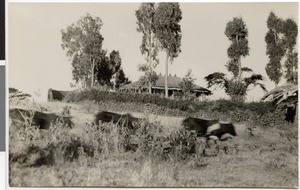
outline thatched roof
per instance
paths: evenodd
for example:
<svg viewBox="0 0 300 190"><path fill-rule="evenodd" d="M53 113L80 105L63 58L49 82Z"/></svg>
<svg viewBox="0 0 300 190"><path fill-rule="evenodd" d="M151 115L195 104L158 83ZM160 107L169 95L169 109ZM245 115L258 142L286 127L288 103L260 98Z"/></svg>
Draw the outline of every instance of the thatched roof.
<svg viewBox="0 0 300 190"><path fill-rule="evenodd" d="M272 90L267 93L262 97L262 101L271 101L276 103L277 105L284 102L294 103L294 104L298 103L298 85L289 83L287 83L285 84L280 86Z"/></svg>
<svg viewBox="0 0 300 190"><path fill-rule="evenodd" d="M176 90L180 91L182 90L179 84L183 81L183 78L181 78L175 75L173 76L169 75L168 78L168 89L171 90ZM132 89L145 89L148 87L143 86L141 82L140 81L136 81L136 82L131 83L121 87L121 90ZM155 84L152 88L155 89L162 89L162 91L165 87L165 79L164 75L160 75L162 74L158 75L158 79ZM212 94L210 90L207 89L200 86L196 85L195 92L198 92L202 94L208 95Z"/></svg>

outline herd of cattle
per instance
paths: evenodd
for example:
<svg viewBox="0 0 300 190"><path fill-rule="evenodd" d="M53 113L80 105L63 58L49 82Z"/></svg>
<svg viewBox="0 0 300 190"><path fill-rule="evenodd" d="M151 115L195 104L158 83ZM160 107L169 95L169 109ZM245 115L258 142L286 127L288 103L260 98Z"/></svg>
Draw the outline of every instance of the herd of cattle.
<svg viewBox="0 0 300 190"><path fill-rule="evenodd" d="M59 122L63 127L72 128L75 126L72 120L72 116L69 115L69 111L67 114L58 115L54 113L48 113L37 111L27 110L18 108L14 108L9 110L9 114L11 123L11 126L14 126L18 128L23 127L30 125L38 127L40 129L48 130L55 122ZM223 135L228 134L231 136L237 136L234 125L231 123L222 123L217 120L209 120L200 118L188 117L181 122L182 126L187 130L196 132L198 137L216 138L221 139ZM121 114L110 112L105 111L101 111L94 115L94 120L91 124L97 125L100 121L106 123L112 122L130 128L128 129L133 129L138 125L135 125L139 122L140 118L135 117L130 114Z"/></svg>

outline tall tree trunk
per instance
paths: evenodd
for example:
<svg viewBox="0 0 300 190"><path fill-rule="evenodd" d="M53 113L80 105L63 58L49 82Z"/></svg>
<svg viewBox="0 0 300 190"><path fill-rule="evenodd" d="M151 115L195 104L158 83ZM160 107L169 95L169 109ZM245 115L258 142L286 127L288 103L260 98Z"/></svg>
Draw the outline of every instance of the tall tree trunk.
<svg viewBox="0 0 300 190"><path fill-rule="evenodd" d="M166 53L166 57L165 70L166 68L165 73L165 97L168 98L168 65L169 55L167 51Z"/></svg>
<svg viewBox="0 0 300 190"><path fill-rule="evenodd" d="M113 77L113 91L116 91L116 72Z"/></svg>
<svg viewBox="0 0 300 190"><path fill-rule="evenodd" d="M294 57L293 50L292 48L290 52L291 54L291 61L292 59L291 68L291 83L295 83L294 78Z"/></svg>
<svg viewBox="0 0 300 190"><path fill-rule="evenodd" d="M95 61L94 57L92 60L92 69L91 82L91 87L95 86L94 85L94 66L95 68L94 64L95 65L94 61Z"/></svg>
<svg viewBox="0 0 300 190"><path fill-rule="evenodd" d="M238 82L241 82L241 57L239 54L238 61ZM237 45L239 45L239 40L237 35L236 38Z"/></svg>
<svg viewBox="0 0 300 190"><path fill-rule="evenodd" d="M239 57L238 60L238 70L239 68L238 73L239 71L238 77L238 81L241 82L242 77L241 64L241 57Z"/></svg>
<svg viewBox="0 0 300 190"><path fill-rule="evenodd" d="M152 64L152 34L150 30L150 37L149 42L150 40L150 45L148 57L150 69L150 73L152 74L153 67ZM149 84L149 94L153 93L152 92L152 82L150 79Z"/></svg>

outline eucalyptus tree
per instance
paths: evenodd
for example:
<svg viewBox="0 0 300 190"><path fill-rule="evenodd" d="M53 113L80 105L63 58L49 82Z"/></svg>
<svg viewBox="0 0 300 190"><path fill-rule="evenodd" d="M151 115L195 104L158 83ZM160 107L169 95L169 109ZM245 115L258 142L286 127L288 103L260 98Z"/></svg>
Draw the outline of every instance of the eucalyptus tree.
<svg viewBox="0 0 300 190"><path fill-rule="evenodd" d="M159 3L155 11L154 18L154 22L155 38L158 38L160 48L166 53L165 72L165 96L168 97L168 66L169 60L172 64L173 59L177 58L181 50L181 38L182 38L180 22L182 18L182 12L180 8L179 3Z"/></svg>
<svg viewBox="0 0 300 190"><path fill-rule="evenodd" d="M77 82L75 83L81 82L84 87L91 87L94 85L95 77L94 78L95 70L94 72L96 62L101 58L102 50L102 43L104 39L101 34L100 31L103 24L102 20L98 17L93 17L88 14L81 18L75 23L72 24L65 29L61 29L62 39L62 46L63 50L66 50L66 54L72 62L73 71L72 69L73 79Z"/></svg>
<svg viewBox="0 0 300 190"><path fill-rule="evenodd" d="M141 52L146 58L147 64L142 64L138 66L138 70L139 70L145 73L146 74L142 77L144 82L149 86L149 93L151 93L151 89L152 85L156 82L157 78L157 76L154 70L154 69L157 65L159 61L157 58L158 48L157 41L154 34L155 33L154 24L155 7L155 3L141 3L140 7L139 8L136 12L137 24L137 31L143 34L142 39L142 43L140 47Z"/></svg>
<svg viewBox="0 0 300 190"><path fill-rule="evenodd" d="M286 69L285 74L285 78L286 78L288 82L295 83L297 84L298 76L297 68L298 70L298 54L295 50L295 46L297 41L298 28L297 24L294 20L290 19L288 19L284 22L283 35L284 41L287 52L286 53L286 58L285 65L284 65Z"/></svg>
<svg viewBox="0 0 300 190"><path fill-rule="evenodd" d="M237 78L240 83L242 79L242 74L241 57L245 57L249 54L248 39L247 40L248 34L248 30L245 23L242 18L237 18L236 16L233 20L227 23L225 31L225 34L231 42L231 46L227 49L227 53L230 60L227 64L227 69L233 73L235 78Z"/></svg>
<svg viewBox="0 0 300 190"><path fill-rule="evenodd" d="M277 17L272 11L269 15L267 22L268 31L265 37L265 41L267 45L267 49L266 53L269 57L269 61L266 66L266 72L270 80L274 82L276 87L278 84L283 74L282 71L281 61L285 54L286 50L285 45L285 41L283 37L284 25L284 20L281 20L283 19Z"/></svg>

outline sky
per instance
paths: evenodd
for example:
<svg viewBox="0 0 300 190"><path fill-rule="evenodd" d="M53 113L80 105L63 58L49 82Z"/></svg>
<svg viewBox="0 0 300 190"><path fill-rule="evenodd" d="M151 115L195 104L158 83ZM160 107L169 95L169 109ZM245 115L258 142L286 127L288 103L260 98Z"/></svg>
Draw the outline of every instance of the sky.
<svg viewBox="0 0 300 190"><path fill-rule="evenodd" d="M140 47L142 39L142 34L137 32L137 28L135 12L139 7L141 3L9 3L8 22L8 47L9 87L13 87L33 95L40 94L35 100L46 101L48 89L71 90L70 83L73 83L71 62L66 55L66 51L62 49L61 30L74 23L88 13L96 17L100 17L104 24L101 29L101 33L104 38L103 48L109 51L119 50L122 60L122 68L131 81L136 81L143 74L136 69L138 65L145 62L145 57L141 54ZM180 7L182 11L182 19L180 23L182 31L181 52L169 67L169 74L184 77L190 68L196 80L195 84L206 87L205 76L217 71L227 73L225 66L228 60L227 52L230 42L224 33L226 24L235 17L242 17L246 24L249 34L248 38L250 50L250 55L242 59L242 66L249 67L256 73L264 75L264 82L268 90L274 89L275 84L268 79L264 68L268 62L268 58L266 54L266 44L264 39L268 29L266 23L268 16L271 11L283 19L292 18L298 23L298 3L187 3L181 2ZM265 93L257 87L249 90L247 97L247 101L258 101ZM158 57L160 62L156 69L157 73L165 74L165 55L162 51ZM212 88L213 95L209 99L228 98L223 90ZM283 79L280 84L285 83Z"/></svg>

